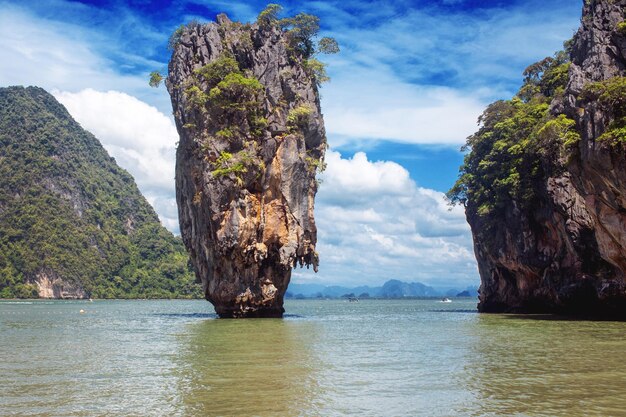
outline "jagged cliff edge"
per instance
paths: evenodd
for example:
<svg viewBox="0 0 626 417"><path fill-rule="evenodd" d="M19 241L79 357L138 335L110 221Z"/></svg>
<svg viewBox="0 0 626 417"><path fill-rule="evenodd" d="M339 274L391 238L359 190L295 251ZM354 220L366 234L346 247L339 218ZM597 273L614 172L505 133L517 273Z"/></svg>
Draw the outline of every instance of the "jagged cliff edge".
<svg viewBox="0 0 626 417"><path fill-rule="evenodd" d="M467 217L472 229L481 280L479 310L485 312L553 312L626 318L626 162L623 142L618 139L608 140L601 136L624 117L616 107L607 106L600 94L589 94L591 83L619 81L626 73L626 32L620 28L625 16L626 1L602 1L586 0L583 6L582 26L574 36L565 91L552 100L549 110L553 118L566 116L560 121L573 120L579 140L563 157L550 159L538 154L544 176L535 185L535 199L528 209L521 208L518 201L510 200L496 228L469 198L467 205ZM607 91L606 84L598 84L597 91Z"/></svg>

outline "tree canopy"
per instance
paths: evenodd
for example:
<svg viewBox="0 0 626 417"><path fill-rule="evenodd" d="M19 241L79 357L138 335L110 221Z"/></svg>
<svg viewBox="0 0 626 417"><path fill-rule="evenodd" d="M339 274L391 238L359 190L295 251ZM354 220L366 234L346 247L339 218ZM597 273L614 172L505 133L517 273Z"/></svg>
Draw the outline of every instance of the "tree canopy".
<svg viewBox="0 0 626 417"><path fill-rule="evenodd" d="M459 179L446 195L452 204L462 204L466 206L469 214L499 219L503 209L513 204L522 209L530 208L536 196L537 182L542 180L568 158L569 154L576 152L575 147L580 138L575 126L575 122L564 115L554 116L549 113L549 104L556 97L563 94L567 81L567 71L570 65L564 53L560 52L528 67L524 72L524 83L515 97L510 100L500 100L489 105L479 119L479 130L468 138L463 150L470 150L460 168Z"/></svg>
<svg viewBox="0 0 626 417"><path fill-rule="evenodd" d="M282 6L275 4L268 4L264 10L260 12L257 18L257 22L261 28L279 27L286 32L291 50L305 59L310 58L318 53L332 54L339 52L339 46L336 40L330 37L324 37L317 42L316 39L320 30L320 20L317 16L305 13L300 13L291 17L279 18Z"/></svg>

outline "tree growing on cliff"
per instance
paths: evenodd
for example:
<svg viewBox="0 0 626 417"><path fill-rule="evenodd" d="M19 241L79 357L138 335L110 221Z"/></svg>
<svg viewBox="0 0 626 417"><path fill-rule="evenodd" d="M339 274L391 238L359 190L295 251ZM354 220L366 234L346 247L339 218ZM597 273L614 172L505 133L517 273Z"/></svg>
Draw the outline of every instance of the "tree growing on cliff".
<svg viewBox="0 0 626 417"><path fill-rule="evenodd" d="M323 83L330 80L326 72L326 65L314 57L319 53L326 54L334 54L341 51L338 43L333 37L322 37L319 41L315 41L320 31L319 17L305 13L300 13L292 17L278 18L283 8L278 4L270 3L257 16L257 23L263 31L277 26L287 34L290 56L301 60L303 67L315 80L318 87ZM197 21L193 20L186 25L180 25L171 35L168 41L168 50L173 51L186 30L193 30L201 24ZM164 78L159 71L152 71L150 75L149 83L150 87L159 87Z"/></svg>
<svg viewBox="0 0 626 417"><path fill-rule="evenodd" d="M260 12L257 18L257 22L260 27L266 28L271 27L274 23L278 21L278 14L282 11L282 7L278 4L268 4L264 10Z"/></svg>
<svg viewBox="0 0 626 417"><path fill-rule="evenodd" d="M339 52L340 48L338 43L333 37L324 37L317 41L316 40L320 30L320 20L317 16L305 13L300 13L292 17L288 17L279 19L279 15L282 10L281 6L277 4L270 4L257 16L257 22L261 28L266 29L273 27L278 27L287 33L288 45L291 56L300 58L304 68L310 75L314 77L318 86L330 80L325 69L326 65L314 57L319 53L326 54L334 54Z"/></svg>
<svg viewBox="0 0 626 417"><path fill-rule="evenodd" d="M328 54L332 54L340 52L339 46L337 42L334 38L328 37L323 37L318 43L318 52Z"/></svg>
<svg viewBox="0 0 626 417"><path fill-rule="evenodd" d="M306 59L314 55L316 48L315 38L320 30L319 21L319 17L304 13L300 13L293 17L281 19L280 24L287 33L289 42L289 48L296 53Z"/></svg>
<svg viewBox="0 0 626 417"><path fill-rule="evenodd" d="M549 113L549 104L553 99L563 93L567 79L567 70L570 65L562 52L529 66L524 72L524 84L513 99L505 101L501 100L489 105L479 119L480 129L468 138L463 150L472 149L465 158L457 181L447 194L448 201L452 204L464 204L469 213L489 218L495 221L502 220L501 214L511 203L522 209L530 208L535 198L536 182L545 177L547 166L555 167L560 164L543 164L542 161L566 161L568 155L581 138L576 131L574 122L563 115L556 117Z"/></svg>
<svg viewBox="0 0 626 417"><path fill-rule="evenodd" d="M163 77L158 71L154 71L150 73L149 85L152 87L159 87L159 86L163 80Z"/></svg>

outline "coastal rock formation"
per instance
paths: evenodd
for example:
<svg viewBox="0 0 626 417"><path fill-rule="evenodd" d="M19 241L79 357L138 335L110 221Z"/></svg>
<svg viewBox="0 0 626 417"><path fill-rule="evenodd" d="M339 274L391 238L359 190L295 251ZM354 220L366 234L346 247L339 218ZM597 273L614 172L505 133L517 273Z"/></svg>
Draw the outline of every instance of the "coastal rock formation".
<svg viewBox="0 0 626 417"><path fill-rule="evenodd" d="M190 297L199 295L199 287L187 265L188 259L181 241L176 238L161 225L155 212L139 191L132 177L115 162L93 135L83 129L51 94L38 87L0 87L0 216L0 298L103 298Z"/></svg>
<svg viewBox="0 0 626 417"><path fill-rule="evenodd" d="M36 285L39 298L56 299L84 299L89 298L89 296L79 283L75 283L69 282L60 277L50 276L44 272L35 275L34 284Z"/></svg>
<svg viewBox="0 0 626 417"><path fill-rule="evenodd" d="M166 85L170 94L180 140L177 152L176 185L181 233L206 296L221 317L281 317L283 313L283 297L290 279L292 268L298 264L317 268L316 229L313 213L314 199L317 190L316 173L322 166L326 143L317 85L314 64L294 41L293 35L275 25L243 24L231 21L224 15L219 15L217 21L206 25L190 24L176 32Z"/></svg>
<svg viewBox="0 0 626 417"><path fill-rule="evenodd" d="M459 182L449 195L454 199L465 202L467 218L472 230L481 280L478 310L485 312L552 312L626 318L626 168L624 126L626 58L626 1L586 0L583 7L582 25L570 43L569 62L562 55L542 61L526 70L525 85L513 101L493 103L483 115L481 130L467 140L471 149Z"/></svg>

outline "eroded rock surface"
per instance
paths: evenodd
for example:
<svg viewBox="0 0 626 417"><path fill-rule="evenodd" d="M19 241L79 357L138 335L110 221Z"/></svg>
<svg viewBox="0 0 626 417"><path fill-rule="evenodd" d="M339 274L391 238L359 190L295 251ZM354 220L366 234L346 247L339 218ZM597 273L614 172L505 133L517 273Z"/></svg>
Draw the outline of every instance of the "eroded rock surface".
<svg viewBox="0 0 626 417"><path fill-rule="evenodd" d="M563 96L555 99L550 106L553 114L565 114L576 122L576 129L580 135L578 147L566 161L542 161L548 165L546 172L556 172L537 185L538 201L528 214L512 203L505 213L505 227L489 233L481 217L468 211L468 219L473 231L481 281L479 310L487 312L550 312L600 314L618 318L626 318L626 162L623 147L597 140L615 117L594 100L583 99L583 90L587 84L626 75L626 35L618 30L619 23L625 21L626 1L599 1L589 0L584 2L582 25L574 37L567 87ZM563 169L552 169L558 164L563 164Z"/></svg>
<svg viewBox="0 0 626 417"><path fill-rule="evenodd" d="M257 24L243 25L220 15L215 23L188 26L181 33L170 62L167 86L171 96L180 141L177 152L176 183L181 233L207 297L221 317L280 317L283 313L283 298L293 269L297 264L317 267L316 232L313 210L317 186L315 175L322 162L326 146L325 134L316 82L303 57L290 52L284 31L276 27L260 28Z"/></svg>

